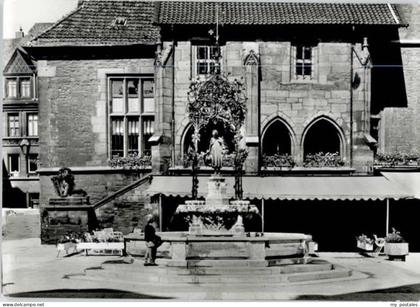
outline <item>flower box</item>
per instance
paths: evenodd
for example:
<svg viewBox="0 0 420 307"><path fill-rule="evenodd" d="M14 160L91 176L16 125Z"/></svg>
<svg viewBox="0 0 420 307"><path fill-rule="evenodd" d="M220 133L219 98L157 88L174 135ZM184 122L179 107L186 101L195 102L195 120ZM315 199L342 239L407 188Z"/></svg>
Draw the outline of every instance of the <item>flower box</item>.
<svg viewBox="0 0 420 307"><path fill-rule="evenodd" d="M405 242L401 243L394 243L386 242L384 247L384 251L387 256L388 254L389 259L391 260L394 258L402 258L405 262L405 256L409 254L409 247L408 243Z"/></svg>
<svg viewBox="0 0 420 307"><path fill-rule="evenodd" d="M365 251L373 251L374 248L373 243L364 242L364 241L357 240L357 248L361 249Z"/></svg>
<svg viewBox="0 0 420 307"><path fill-rule="evenodd" d="M66 242L64 243L58 243L57 246L57 258L63 250L64 251L65 251L67 256L70 249L73 249L73 252L76 252L77 250L77 244L72 242Z"/></svg>
<svg viewBox="0 0 420 307"><path fill-rule="evenodd" d="M121 255L123 254L124 244L123 242L101 242L97 243L91 242L85 242L81 243L77 243L77 249L80 250L85 250L85 255Z"/></svg>

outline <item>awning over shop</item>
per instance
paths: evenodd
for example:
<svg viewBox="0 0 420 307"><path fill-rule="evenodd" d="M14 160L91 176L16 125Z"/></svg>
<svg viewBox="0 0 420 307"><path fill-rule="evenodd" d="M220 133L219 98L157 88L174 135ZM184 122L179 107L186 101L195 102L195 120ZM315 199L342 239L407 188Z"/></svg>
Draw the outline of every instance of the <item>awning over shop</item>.
<svg viewBox="0 0 420 307"><path fill-rule="evenodd" d="M319 177L312 176L310 177L243 177L243 184L244 198L253 199L310 200L375 200L412 198L415 196L402 186L381 176L361 177ZM178 196L185 197L191 195L192 180L190 176L154 176L150 187L147 192L148 195L162 194L168 196ZM199 185L198 196L204 196L207 194L207 185L208 177L199 177ZM234 177L226 177L228 196L234 197Z"/></svg>
<svg viewBox="0 0 420 307"><path fill-rule="evenodd" d="M413 195L413 197L420 199L420 172L384 172L381 174L389 180L389 181L398 185Z"/></svg>
<svg viewBox="0 0 420 307"><path fill-rule="evenodd" d="M10 180L10 181L12 188L16 188L21 190L22 192L27 193L40 193L40 185L39 180Z"/></svg>

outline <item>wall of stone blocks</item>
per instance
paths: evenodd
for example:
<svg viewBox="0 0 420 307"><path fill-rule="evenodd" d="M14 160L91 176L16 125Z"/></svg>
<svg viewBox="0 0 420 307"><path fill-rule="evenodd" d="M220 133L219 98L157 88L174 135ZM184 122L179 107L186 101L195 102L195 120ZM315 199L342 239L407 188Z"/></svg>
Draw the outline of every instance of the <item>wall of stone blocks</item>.
<svg viewBox="0 0 420 307"><path fill-rule="evenodd" d="M404 78L405 89L407 94L407 106L403 107L386 108L382 111L379 132L379 140L378 149L382 152L405 152L407 153L420 151L420 125L418 124L420 108L420 44L415 45L402 45L401 50ZM400 40L420 40L420 5L399 5L399 11L405 22L409 24L409 27L399 29Z"/></svg>
<svg viewBox="0 0 420 307"><path fill-rule="evenodd" d="M149 214L159 216L158 208L158 204L152 203L150 197L145 196L145 190L149 187L149 183L145 183L117 198L111 202L99 208L95 212L99 227L102 228L112 227L114 230L123 232L125 234L131 233L134 228L138 228L143 229L146 223L146 216Z"/></svg>
<svg viewBox="0 0 420 307"><path fill-rule="evenodd" d="M293 151L298 161L302 161L303 149L301 145L306 127L314 120L320 117L325 117L333 121L343 137L343 155L346 161L349 162L350 142L350 126L351 44L343 42L322 42L317 45L314 67L315 71L313 80L306 82L294 80L291 59L291 42L227 42L222 51L223 56L222 69L229 74L229 78L245 78L245 69L243 61L251 49L260 56L261 73L260 78L260 134L264 131L272 120L278 117L284 120L291 129L294 146ZM186 112L187 96L190 80L195 78L194 66L191 62L194 58L194 49L189 42L179 42L176 48L175 61L175 132L176 155L181 156L184 135L189 122ZM366 116L359 115L354 117L356 127L361 127ZM359 95L356 91L356 100Z"/></svg>
<svg viewBox="0 0 420 307"><path fill-rule="evenodd" d="M134 182L147 174L147 172L138 174L138 175L116 170L115 172L101 173L96 173L92 172L88 173L81 173L73 172L75 179L75 188L85 190L90 199L90 203L93 204ZM40 203L41 207L48 204L49 197L50 198L58 197L54 189L51 179L52 175L40 174L40 184L41 188Z"/></svg>
<svg viewBox="0 0 420 307"><path fill-rule="evenodd" d="M107 107L107 74L154 74L154 64L153 59L124 59L102 60L64 60L38 61L39 91L40 100L39 111L40 159L42 168L68 166L105 166L108 158Z"/></svg>

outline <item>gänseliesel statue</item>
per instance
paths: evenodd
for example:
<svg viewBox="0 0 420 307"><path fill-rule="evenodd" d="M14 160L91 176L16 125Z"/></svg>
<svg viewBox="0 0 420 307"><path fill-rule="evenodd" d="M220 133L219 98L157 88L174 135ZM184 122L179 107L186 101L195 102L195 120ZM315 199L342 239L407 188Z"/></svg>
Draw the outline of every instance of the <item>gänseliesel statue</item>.
<svg viewBox="0 0 420 307"><path fill-rule="evenodd" d="M211 163L211 165L215 171L215 174L219 174L222 166L223 158L224 146L224 142L222 137L219 137L218 131L213 129L212 134L212 139L211 137L208 153L208 157Z"/></svg>

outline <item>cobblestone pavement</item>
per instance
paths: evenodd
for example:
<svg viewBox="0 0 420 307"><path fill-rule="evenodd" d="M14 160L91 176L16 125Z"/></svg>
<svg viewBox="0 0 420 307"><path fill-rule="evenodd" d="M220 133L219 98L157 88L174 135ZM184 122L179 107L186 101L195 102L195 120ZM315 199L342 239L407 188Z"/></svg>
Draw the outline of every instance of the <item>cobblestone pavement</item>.
<svg viewBox="0 0 420 307"><path fill-rule="evenodd" d="M346 267L355 271L355 278L347 280L325 281L287 285L268 285L258 288L246 286L217 285L210 287L202 287L195 285L134 285L123 281L107 280L96 281L90 280L78 280L65 277L84 273L84 269L100 266L104 261L116 259L116 256L86 256L79 254L67 257L58 256L55 246L39 244L39 239L27 239L23 240L2 241L3 265L2 291L4 295L20 296L85 298L89 297L104 298L170 299L189 300L293 300L297 299L318 300L328 299L333 300L420 300L420 254L409 254L406 262L398 261L389 261L383 256L372 258L365 257L355 253L320 253L319 257L332 263Z"/></svg>

